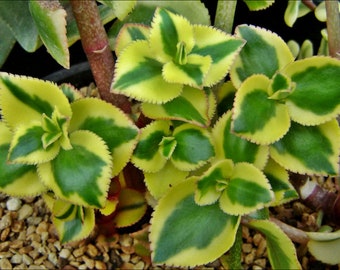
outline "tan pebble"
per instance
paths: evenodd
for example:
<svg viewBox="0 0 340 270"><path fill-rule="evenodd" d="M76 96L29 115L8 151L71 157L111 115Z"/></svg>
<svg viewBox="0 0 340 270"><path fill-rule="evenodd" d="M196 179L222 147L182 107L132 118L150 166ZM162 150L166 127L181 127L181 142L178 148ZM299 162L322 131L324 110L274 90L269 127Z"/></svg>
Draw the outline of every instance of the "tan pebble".
<svg viewBox="0 0 340 270"><path fill-rule="evenodd" d="M39 224L37 227L36 232L38 234L44 233L42 232L47 232L48 230L49 224L47 222L44 221L40 223Z"/></svg>
<svg viewBox="0 0 340 270"><path fill-rule="evenodd" d="M87 268L92 269L93 269L95 265L95 261L92 259L84 255L82 258L84 262L87 267Z"/></svg>
<svg viewBox="0 0 340 270"><path fill-rule="evenodd" d="M78 268L80 264L80 262L76 261L70 261L70 265L74 266L74 267Z"/></svg>
<svg viewBox="0 0 340 270"><path fill-rule="evenodd" d="M129 254L121 254L121 258L123 262L129 262L130 261L131 255Z"/></svg>
<svg viewBox="0 0 340 270"><path fill-rule="evenodd" d="M84 247L81 247L77 249L76 248L73 252L73 254L75 257L79 257L81 256L85 253L86 249L86 246L82 246Z"/></svg>
<svg viewBox="0 0 340 270"><path fill-rule="evenodd" d="M257 258L264 256L266 250L267 244L266 240L263 238L261 242L259 244L256 250L256 257L259 257Z"/></svg>
<svg viewBox="0 0 340 270"><path fill-rule="evenodd" d="M119 240L119 244L120 242L121 246L127 247L132 245L132 242L133 240L129 235L125 234L123 236L122 234Z"/></svg>
<svg viewBox="0 0 340 270"><path fill-rule="evenodd" d="M256 233L253 237L253 242L255 246L258 246L262 240L263 238L263 237L260 233Z"/></svg>
<svg viewBox="0 0 340 270"><path fill-rule="evenodd" d="M47 255L51 252L50 251L46 246L41 245L38 249L38 252L43 255Z"/></svg>
<svg viewBox="0 0 340 270"><path fill-rule="evenodd" d="M21 231L21 233L20 231L17 239L20 240L26 240L26 231Z"/></svg>
<svg viewBox="0 0 340 270"><path fill-rule="evenodd" d="M48 243L48 245L47 245L49 250L52 252L56 252L57 250L53 244L54 243Z"/></svg>
<svg viewBox="0 0 340 270"><path fill-rule="evenodd" d="M43 263L44 266L48 269L56 269L56 265L55 265L51 262L47 260L46 259Z"/></svg>
<svg viewBox="0 0 340 270"><path fill-rule="evenodd" d="M0 269L12 269L12 266L10 262L7 258L1 258L0 261Z"/></svg>
<svg viewBox="0 0 340 270"><path fill-rule="evenodd" d="M10 248L15 249L19 249L23 247L24 242L21 240L16 240L18 239L14 240L13 240L10 245Z"/></svg>
<svg viewBox="0 0 340 270"><path fill-rule="evenodd" d="M13 253L12 253L8 251L4 252L0 252L0 259L4 258L8 258L12 257Z"/></svg>
<svg viewBox="0 0 340 270"><path fill-rule="evenodd" d="M28 226L28 227L26 231L26 234L27 236L33 233L35 233L36 229L36 226L32 225Z"/></svg>
<svg viewBox="0 0 340 270"><path fill-rule="evenodd" d="M87 246L87 250L86 252L89 256L93 258L97 256L98 254L98 250L94 245L90 244Z"/></svg>
<svg viewBox="0 0 340 270"><path fill-rule="evenodd" d="M28 267L24 264L22 263L18 265L14 267L13 266L13 270L26 270L27 268Z"/></svg>
<svg viewBox="0 0 340 270"><path fill-rule="evenodd" d="M40 254L37 250L33 249L34 250L30 250L29 252L22 253L24 254L28 253L31 258L35 260L36 259L40 256Z"/></svg>
<svg viewBox="0 0 340 270"><path fill-rule="evenodd" d="M27 239L32 241L33 243L33 241L41 243L39 242L41 242L41 238L40 235L36 234L37 233L34 233L30 234L27 238Z"/></svg>
<svg viewBox="0 0 340 270"><path fill-rule="evenodd" d="M257 265L255 265L251 268L254 270L262 270L263 268Z"/></svg>
<svg viewBox="0 0 340 270"><path fill-rule="evenodd" d="M52 252L48 254L48 259L55 267L58 263L58 259L56 253Z"/></svg>
<svg viewBox="0 0 340 270"><path fill-rule="evenodd" d="M245 226L242 226L242 236L244 239L248 239L250 236L249 228Z"/></svg>
<svg viewBox="0 0 340 270"><path fill-rule="evenodd" d="M28 269L29 270L37 270L46 269L42 266L40 265L37 265L33 264L29 266Z"/></svg>
<svg viewBox="0 0 340 270"><path fill-rule="evenodd" d="M61 250L59 254L60 257L66 259L71 255L71 251L68 249L65 248Z"/></svg>
<svg viewBox="0 0 340 270"><path fill-rule="evenodd" d="M31 246L35 249L39 249L41 245L42 244L36 241L32 241L31 244Z"/></svg>
<svg viewBox="0 0 340 270"><path fill-rule="evenodd" d="M131 263L136 264L142 259L138 256L133 256L130 260Z"/></svg>
<svg viewBox="0 0 340 270"><path fill-rule="evenodd" d="M86 264L81 264L80 266L79 264L78 270L86 270L87 268Z"/></svg>
<svg viewBox="0 0 340 270"><path fill-rule="evenodd" d="M250 253L252 249L252 244L247 243L243 243L245 244L242 244L242 251L245 253Z"/></svg>
<svg viewBox="0 0 340 270"><path fill-rule="evenodd" d="M1 232L0 239L2 241L6 241L7 237L8 237L11 231L9 227L7 228L6 228Z"/></svg>
<svg viewBox="0 0 340 270"><path fill-rule="evenodd" d="M130 269L134 269L134 265L128 262L124 262L121 266L120 269L127 269L125 270Z"/></svg>
<svg viewBox="0 0 340 270"><path fill-rule="evenodd" d="M26 265L31 265L33 263L33 259L29 256L27 254L23 254L22 257L23 263Z"/></svg>
<svg viewBox="0 0 340 270"><path fill-rule="evenodd" d="M42 256L36 259L34 259L34 263L35 265L39 265L43 264L44 260L45 262L47 258L47 255L43 255L45 256Z"/></svg>
<svg viewBox="0 0 340 270"><path fill-rule="evenodd" d="M95 268L97 269L106 270L107 268L106 264L104 262L100 261L95 261Z"/></svg>
<svg viewBox="0 0 340 270"><path fill-rule="evenodd" d="M122 249L123 253L128 254L133 254L135 252L135 248L132 246L121 246L121 251Z"/></svg>
<svg viewBox="0 0 340 270"><path fill-rule="evenodd" d="M62 247L61 248L61 243L59 241L55 241L53 244L55 248L59 251L60 251Z"/></svg>
<svg viewBox="0 0 340 270"><path fill-rule="evenodd" d="M250 253L246 255L244 259L244 263L248 264L248 265L253 263L255 257L253 253Z"/></svg>
<svg viewBox="0 0 340 270"><path fill-rule="evenodd" d="M77 268L71 265L66 265L61 269L64 270L77 270Z"/></svg>
<svg viewBox="0 0 340 270"><path fill-rule="evenodd" d="M264 258L260 258L262 259L256 259L254 262L254 264L258 265L259 267L264 268L266 267L267 260Z"/></svg>
<svg viewBox="0 0 340 270"><path fill-rule="evenodd" d="M5 242L0 243L0 252L4 251L8 251L10 244L10 242L9 241L5 241Z"/></svg>
<svg viewBox="0 0 340 270"><path fill-rule="evenodd" d="M21 264L22 262L22 255L20 254L15 254L11 257L10 262L13 264Z"/></svg>
<svg viewBox="0 0 340 270"><path fill-rule="evenodd" d="M33 211L33 210L32 206L28 205L29 204L24 204L18 211L18 220L23 220L27 218L32 215Z"/></svg>
<svg viewBox="0 0 340 270"><path fill-rule="evenodd" d="M103 258L103 262L107 263L108 262L110 261L110 255L109 257L108 252L107 254L106 252L102 254Z"/></svg>
<svg viewBox="0 0 340 270"><path fill-rule="evenodd" d="M24 226L24 222L22 221L16 221L12 224L11 229L13 232L21 232L23 230Z"/></svg>
<svg viewBox="0 0 340 270"><path fill-rule="evenodd" d="M0 218L2 218L4 212L4 208L2 207L0 207Z"/></svg>
<svg viewBox="0 0 340 270"><path fill-rule="evenodd" d="M144 269L145 263L143 261L139 261L136 265L135 263L134 269Z"/></svg>
<svg viewBox="0 0 340 270"><path fill-rule="evenodd" d="M0 231L5 229L6 228L10 227L12 224L12 217L9 213L5 215L1 218L0 223Z"/></svg>
<svg viewBox="0 0 340 270"><path fill-rule="evenodd" d="M28 225L37 225L41 223L42 221L42 217L38 216L31 216L26 219Z"/></svg>

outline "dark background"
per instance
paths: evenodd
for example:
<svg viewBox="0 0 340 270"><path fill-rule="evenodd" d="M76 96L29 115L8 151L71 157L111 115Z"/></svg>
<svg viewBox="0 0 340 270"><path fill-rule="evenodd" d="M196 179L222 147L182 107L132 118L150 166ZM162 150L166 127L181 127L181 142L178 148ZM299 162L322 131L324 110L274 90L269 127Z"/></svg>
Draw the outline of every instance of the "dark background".
<svg viewBox="0 0 340 270"><path fill-rule="evenodd" d="M321 37L320 30L325 27L325 23L322 23L317 20L312 12L305 16L298 19L292 28L288 27L284 21L284 13L287 6L287 0L276 0L272 6L262 11L249 11L246 5L243 1L238 1L236 9L236 15L234 23L234 27L244 23L258 26L269 29L279 35L286 41L293 39L297 41L301 44L305 39L310 39L315 45L316 51L320 43ZM42 78L43 77L57 70L62 69L46 51L46 48L43 46L33 53L28 53L21 48L20 45L16 44L9 57L1 70L6 72ZM71 66L77 63L85 61L86 57L82 50L80 42L76 42L70 49L70 56ZM203 2L208 8L213 21L217 0L203 0Z"/></svg>

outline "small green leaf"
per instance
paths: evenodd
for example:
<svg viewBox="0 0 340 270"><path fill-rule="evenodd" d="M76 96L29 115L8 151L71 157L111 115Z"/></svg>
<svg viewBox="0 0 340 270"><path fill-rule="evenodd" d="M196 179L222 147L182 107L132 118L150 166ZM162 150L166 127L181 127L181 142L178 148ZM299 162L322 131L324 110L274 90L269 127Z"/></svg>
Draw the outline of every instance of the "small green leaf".
<svg viewBox="0 0 340 270"><path fill-rule="evenodd" d="M167 161L167 159L160 150L160 143L162 142L163 138L170 135L170 122L158 120L153 122L141 130L141 135L138 143L131 159L135 166L146 172L156 172L162 169Z"/></svg>
<svg viewBox="0 0 340 270"><path fill-rule="evenodd" d="M70 63L68 46L66 32L66 12L59 3L58 1L40 1L30 0L29 5L30 11L33 18L37 27L41 38L48 51L57 62L65 68L69 68Z"/></svg>
<svg viewBox="0 0 340 270"><path fill-rule="evenodd" d="M303 174L307 173L327 175L336 175L338 168L339 147L340 143L340 129L336 119L317 126L303 126L293 122L289 131L282 139L270 146L270 155L274 160L286 169Z"/></svg>
<svg viewBox="0 0 340 270"><path fill-rule="evenodd" d="M7 159L8 154L10 146L10 142L12 137L11 131L6 127L4 123L0 121L0 191L12 196L35 196L40 194L47 189L40 181L37 173L36 172L36 166L32 165L16 164L10 163Z"/></svg>
<svg viewBox="0 0 340 270"><path fill-rule="evenodd" d="M274 195L268 180L263 173L252 164L243 162L235 164L233 171L227 186L221 195L219 203L222 210L226 213L233 215L241 215L248 214L254 211L262 208L270 204L273 199Z"/></svg>
<svg viewBox="0 0 340 270"><path fill-rule="evenodd" d="M44 184L48 187L53 190L57 197L75 204L91 207L101 208L104 207L111 177L111 157L107 147L100 137L89 131L75 131L70 136L70 140L73 148L69 150L65 150L61 149L57 157L52 161L38 165L38 171Z"/></svg>
<svg viewBox="0 0 340 270"><path fill-rule="evenodd" d="M0 36L2 37L0 47L0 68L5 63L7 58L12 50L15 44L16 40L11 31L11 30L2 19L0 15L0 26L1 24L0 31Z"/></svg>
<svg viewBox="0 0 340 270"><path fill-rule="evenodd" d="M123 20L133 9L135 6L137 1L135 0L122 1L112 0L102 0L98 1L108 6L112 9L119 20Z"/></svg>
<svg viewBox="0 0 340 270"><path fill-rule="evenodd" d="M175 129L173 135L177 141L177 145L173 153L171 160L175 167L181 170L188 171L196 169L202 166L208 162L215 154L213 145L210 133L205 129L189 124L183 124Z"/></svg>
<svg viewBox="0 0 340 270"><path fill-rule="evenodd" d="M267 220L254 220L250 222L250 226L255 229L258 230L266 236L268 257L270 261L271 265L273 269L301 269L301 266L297 258L296 250L294 245L288 237L278 226L271 222Z"/></svg>
<svg viewBox="0 0 340 270"><path fill-rule="evenodd" d="M287 97L287 104L292 120L304 125L317 125L335 118L340 112L340 93L339 89L340 81L340 61L334 58L319 56L303 59L290 64L283 69L282 73L290 77L296 86L292 94Z"/></svg>
<svg viewBox="0 0 340 270"><path fill-rule="evenodd" d="M253 164L260 169L263 169L267 161L269 153L269 147L267 146L254 144L240 137L235 135L231 130L231 118L233 112L229 111L219 118L217 122L213 128L212 133L214 141L216 154L216 159L220 160L223 159L231 159L234 163L241 162L248 162Z"/></svg>
<svg viewBox="0 0 340 270"><path fill-rule="evenodd" d="M294 58L285 42L276 34L262 28L245 25L239 25L235 31L236 37L246 40L246 43L232 66L230 73L231 79L237 89L245 79L255 74L263 74L270 78L279 70L289 63L293 62Z"/></svg>
<svg viewBox="0 0 340 270"><path fill-rule="evenodd" d="M289 0L288 3L288 5L285 11L284 18L285 22L289 27L293 27L294 24L298 18L303 16L312 11L305 5L303 4L301 0Z"/></svg>
<svg viewBox="0 0 340 270"><path fill-rule="evenodd" d="M255 143L264 145L272 143L283 137L287 132L290 126L290 118L286 106L272 99L270 99L268 91L270 85L270 81L265 75L253 75L247 79L246 79L238 90L236 94L233 112L233 121L231 127L233 132L242 137Z"/></svg>
<svg viewBox="0 0 340 270"><path fill-rule="evenodd" d="M165 264L169 266L175 266L190 267L205 264L218 258L228 250L233 245L238 227L239 227L240 217L228 215L221 211L218 204L203 206L197 205L194 200L195 179L186 181L176 186L160 200L156 208L151 221L150 236L152 255L152 262L159 264Z"/></svg>

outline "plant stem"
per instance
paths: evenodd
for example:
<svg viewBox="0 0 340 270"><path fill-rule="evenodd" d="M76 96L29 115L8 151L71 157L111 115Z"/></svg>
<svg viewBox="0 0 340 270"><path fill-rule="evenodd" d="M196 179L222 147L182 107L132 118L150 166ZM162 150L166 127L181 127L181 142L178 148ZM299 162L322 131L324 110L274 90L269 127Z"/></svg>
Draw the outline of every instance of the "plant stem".
<svg viewBox="0 0 340 270"><path fill-rule="evenodd" d="M98 88L98 90L102 99L117 106L127 113L131 113L131 107L127 98L122 95L113 95L110 91L111 84L114 73L114 62L113 55L109 46L109 43L105 29L101 21L97 5L95 0L72 0L70 1L77 24L80 35L83 48L89 62L95 82Z"/></svg>
<svg viewBox="0 0 340 270"><path fill-rule="evenodd" d="M237 1L232 1L218 0L215 18L214 25L216 27L228 33L231 33L233 28L234 18L236 7Z"/></svg>
<svg viewBox="0 0 340 270"><path fill-rule="evenodd" d="M330 57L331 56L340 59L340 17L339 10L338 1L330 0L326 0L325 3L326 6L327 20L328 44Z"/></svg>

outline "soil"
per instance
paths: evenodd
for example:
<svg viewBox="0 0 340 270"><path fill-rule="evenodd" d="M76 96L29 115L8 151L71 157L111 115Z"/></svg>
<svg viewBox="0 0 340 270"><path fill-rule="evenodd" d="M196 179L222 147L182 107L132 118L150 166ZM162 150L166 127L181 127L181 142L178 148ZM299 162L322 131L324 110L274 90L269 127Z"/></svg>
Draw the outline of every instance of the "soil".
<svg viewBox="0 0 340 270"><path fill-rule="evenodd" d="M0 193L0 269L62 269L66 270L77 269L164 269L164 266L155 266L151 264L150 257L146 256L142 257L137 255L135 248L136 239L129 234L115 234L110 237L106 237L100 234L97 229L86 239L71 243L61 244L51 220L50 213L41 197L31 198L12 198ZM259 233L242 226L243 243L242 248L242 269L271 269L267 256L265 238ZM318 229L318 213L308 208L300 200L271 209L271 213L278 219L306 231L314 231ZM298 257L303 269L340 269L340 265L334 266L327 265L317 261L308 252L306 246L296 244ZM223 260L219 259L214 262L204 266L195 267L195 269L225 269ZM322 185L334 190L334 179L328 177Z"/></svg>

